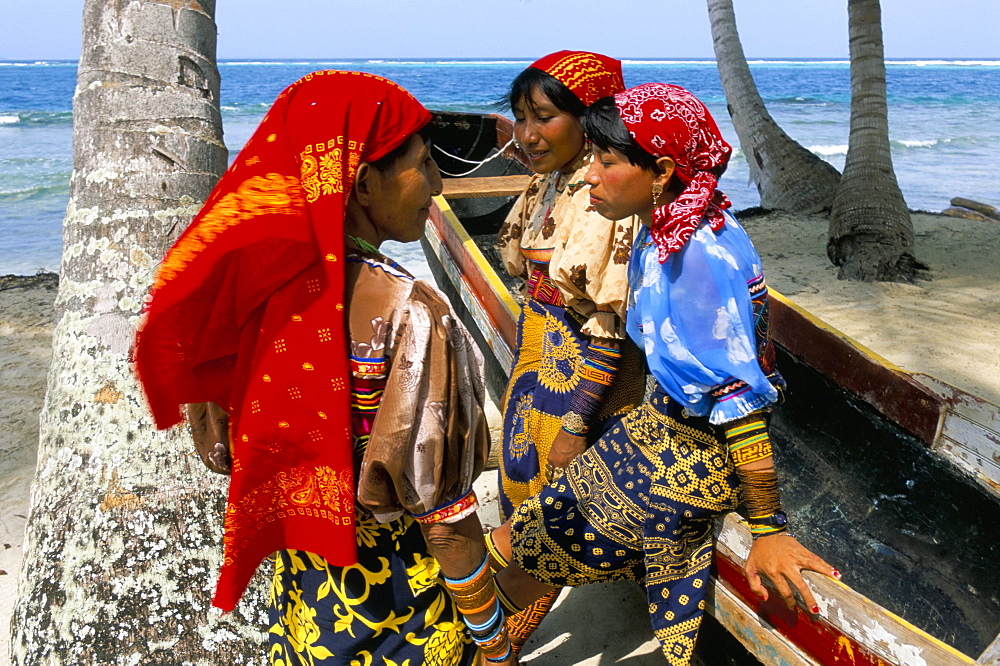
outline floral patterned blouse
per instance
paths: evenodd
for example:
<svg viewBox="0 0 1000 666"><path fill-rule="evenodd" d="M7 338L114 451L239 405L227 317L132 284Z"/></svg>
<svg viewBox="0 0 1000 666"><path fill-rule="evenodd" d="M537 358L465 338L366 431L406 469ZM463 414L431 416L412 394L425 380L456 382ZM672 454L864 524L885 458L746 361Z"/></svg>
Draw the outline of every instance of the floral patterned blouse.
<svg viewBox="0 0 1000 666"><path fill-rule="evenodd" d="M622 339L626 337L624 322L627 307L628 263L634 237L640 225L636 217L615 222L606 219L589 206L589 189L584 181L592 157L587 153L565 174L558 172L534 176L508 215L499 233L498 245L507 270L511 275L528 280L534 258L548 257L547 273L559 290L565 303L584 318L583 332L592 338Z"/></svg>
<svg viewBox="0 0 1000 666"><path fill-rule="evenodd" d="M443 296L427 283L415 279L384 256L351 254L347 256L346 297L350 335L355 446L363 455L356 485L359 504L373 513L379 522L389 522L406 512L416 516L431 516L450 523L472 513L477 508L471 485L483 469L490 445L484 410L483 360L476 345ZM364 417L366 408L374 412L374 419Z"/></svg>
<svg viewBox="0 0 1000 666"><path fill-rule="evenodd" d="M769 336L768 295L760 258L746 232L732 214L724 210L725 226L716 233L703 223L679 252L671 253L665 262L659 262L658 248L645 227L638 236L631 263L631 286L628 330L635 343L644 348L648 367L662 388L691 414L708 417L712 424L723 424L775 404L786 383L775 367L773 345Z"/></svg>

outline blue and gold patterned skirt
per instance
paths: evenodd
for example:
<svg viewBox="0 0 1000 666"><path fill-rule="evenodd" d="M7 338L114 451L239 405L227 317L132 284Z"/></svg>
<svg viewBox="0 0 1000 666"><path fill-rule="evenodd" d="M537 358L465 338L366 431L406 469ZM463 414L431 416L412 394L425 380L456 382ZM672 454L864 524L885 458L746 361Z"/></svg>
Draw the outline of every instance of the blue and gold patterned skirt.
<svg viewBox="0 0 1000 666"><path fill-rule="evenodd" d="M705 418L689 417L657 387L648 402L633 410L570 465L565 476L522 504L513 515L511 538L514 562L535 578L554 586L579 585L627 578L645 584L653 630L670 664L688 664L704 609L711 557L713 518L720 512L736 508L738 481L723 442Z"/></svg>
<svg viewBox="0 0 1000 666"><path fill-rule="evenodd" d="M528 298L524 304L518 325L517 351L503 405L503 437L499 463L500 515L504 520L527 498L540 492L547 482L544 471L553 440L562 427L561 420L569 408L574 389L579 381L578 370L590 340L581 332L582 322L574 310ZM609 389L596 425L590 429L595 440L608 422L639 404L645 387L642 355L636 347L626 341L622 351L622 364L615 382Z"/></svg>
<svg viewBox="0 0 1000 666"><path fill-rule="evenodd" d="M331 566L321 557L302 551L290 550L277 553L269 610L269 663L275 666L295 666L321 664L344 666L394 665L399 666L463 666L472 663L477 651L451 598L440 579L438 562L429 555L418 524L409 515L382 525L369 516L359 516L356 529L359 563L345 567Z"/></svg>

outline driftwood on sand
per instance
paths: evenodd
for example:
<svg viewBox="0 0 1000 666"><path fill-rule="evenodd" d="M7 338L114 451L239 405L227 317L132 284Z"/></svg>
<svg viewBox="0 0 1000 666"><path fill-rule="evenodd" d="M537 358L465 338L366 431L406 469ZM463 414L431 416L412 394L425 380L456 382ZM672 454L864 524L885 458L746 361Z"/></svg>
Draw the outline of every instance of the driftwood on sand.
<svg viewBox="0 0 1000 666"><path fill-rule="evenodd" d="M951 207L942 211L942 215L967 219L978 221L1000 221L1000 211L995 206L960 197L951 198Z"/></svg>

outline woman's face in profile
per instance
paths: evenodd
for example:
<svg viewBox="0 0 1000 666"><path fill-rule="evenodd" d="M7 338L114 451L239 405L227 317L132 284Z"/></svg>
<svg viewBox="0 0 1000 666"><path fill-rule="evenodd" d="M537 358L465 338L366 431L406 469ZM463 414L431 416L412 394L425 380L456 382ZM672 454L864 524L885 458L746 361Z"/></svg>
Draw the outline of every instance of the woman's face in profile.
<svg viewBox="0 0 1000 666"><path fill-rule="evenodd" d="M383 239L401 242L414 242L422 236L432 202L432 196L441 193L442 181L437 165L432 159L429 146L421 136L415 134L408 139L407 150L386 173L381 173L373 169L373 175L375 179L372 201L368 210L369 217Z"/></svg>
<svg viewBox="0 0 1000 666"><path fill-rule="evenodd" d="M653 204L652 186L657 174L630 163L623 154L613 148L604 150L592 145L593 159L584 180L590 185L590 202L592 207L605 218L612 220L621 220L633 215L647 217L652 210Z"/></svg>
<svg viewBox="0 0 1000 666"><path fill-rule="evenodd" d="M537 173L549 173L553 171L565 172L582 150L584 145L584 133L580 119L571 113L561 110L543 93L536 88L531 91L531 100L522 98L513 105L514 123L514 135L528 159L530 168Z"/></svg>

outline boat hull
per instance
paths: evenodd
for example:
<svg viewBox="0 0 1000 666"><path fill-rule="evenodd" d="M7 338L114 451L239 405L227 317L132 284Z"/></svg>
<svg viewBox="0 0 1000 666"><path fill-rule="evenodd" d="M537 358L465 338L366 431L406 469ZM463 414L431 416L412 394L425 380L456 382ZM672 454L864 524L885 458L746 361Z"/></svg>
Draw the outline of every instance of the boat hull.
<svg viewBox="0 0 1000 666"><path fill-rule="evenodd" d="M717 545L708 611L765 664L976 664L970 655L988 652L1000 621L1000 574L990 565L1000 553L994 537L1000 530L1000 436L995 436L997 408L935 380L910 376L772 291L771 330L779 349L781 366L792 384L787 403L776 411L771 426L782 459L780 464L793 523L809 547L843 569L852 588L820 575L806 574L822 611L817 618L799 608L791 611L773 601L763 603L750 592L742 568L750 543L749 531L734 513L717 521ZM516 346L517 301L445 199L438 198L423 243L432 272L484 352L491 397L500 401ZM887 610L886 606L903 609L914 624ZM959 555L965 559L964 567L947 568ZM957 544L953 554L939 544Z"/></svg>

